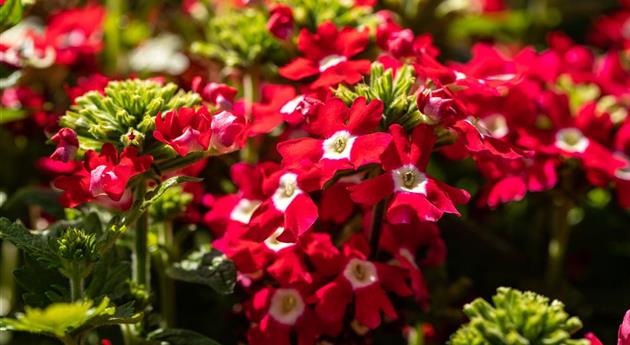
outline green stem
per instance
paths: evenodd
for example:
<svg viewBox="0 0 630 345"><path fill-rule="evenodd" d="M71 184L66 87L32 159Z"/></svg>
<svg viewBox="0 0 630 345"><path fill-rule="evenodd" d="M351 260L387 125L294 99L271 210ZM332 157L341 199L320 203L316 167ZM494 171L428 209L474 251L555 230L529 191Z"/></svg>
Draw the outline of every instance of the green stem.
<svg viewBox="0 0 630 345"><path fill-rule="evenodd" d="M174 281L165 273L170 263L169 252L162 251L158 257L160 268L158 271L158 276L160 284L160 310L164 321L167 328L173 327L175 322L176 304L175 286ZM160 247L169 249L173 246L172 225L171 221L164 221L161 225L159 235L159 241Z"/></svg>
<svg viewBox="0 0 630 345"><path fill-rule="evenodd" d="M374 205L372 212L370 239L371 257L375 258L377 255L379 247L379 243L382 230L382 225L384 217L385 208L386 200L383 200Z"/></svg>
<svg viewBox="0 0 630 345"><path fill-rule="evenodd" d="M139 287L143 287L146 292L150 290L149 272L150 262L148 259L148 229L149 225L148 220L148 212L144 211L138 219L136 223L136 228L133 258L133 280Z"/></svg>
<svg viewBox="0 0 630 345"><path fill-rule="evenodd" d="M248 121L251 121L252 111L252 107L255 100L255 83L252 74L248 73L244 73L242 83L244 100L245 102L245 114Z"/></svg>
<svg viewBox="0 0 630 345"><path fill-rule="evenodd" d="M561 286L566 255L570 234L571 227L568 221L568 214L571 208L571 203L565 198L561 197L557 197L554 202L553 215L551 221L552 222L551 235L548 246L548 258L546 274L546 284L550 292L557 292Z"/></svg>
<svg viewBox="0 0 630 345"><path fill-rule="evenodd" d="M70 286L70 292L71 302L75 302L83 298L84 286L84 280L80 273L75 273L69 278Z"/></svg>
<svg viewBox="0 0 630 345"><path fill-rule="evenodd" d="M118 60L120 55L121 39L120 30L121 24L121 19L123 11L124 1L120 0L106 0L107 17L105 22L104 33L105 48L104 53L105 64L108 73L115 74L118 70Z"/></svg>
<svg viewBox="0 0 630 345"><path fill-rule="evenodd" d="M245 102L245 112L246 118L248 122L252 121L252 109L253 105L256 100L256 93L257 87L256 82L254 76L250 73L244 73L242 83L244 100ZM256 143L251 137L246 143L244 148L240 151L241 160L248 163L253 163L257 162L258 158L258 151L256 147Z"/></svg>
<svg viewBox="0 0 630 345"><path fill-rule="evenodd" d="M18 258L18 248L7 240L1 242L1 248L0 253L1 257L0 264L0 316L6 316L11 311L15 292L15 282L13 278L13 271L17 268Z"/></svg>

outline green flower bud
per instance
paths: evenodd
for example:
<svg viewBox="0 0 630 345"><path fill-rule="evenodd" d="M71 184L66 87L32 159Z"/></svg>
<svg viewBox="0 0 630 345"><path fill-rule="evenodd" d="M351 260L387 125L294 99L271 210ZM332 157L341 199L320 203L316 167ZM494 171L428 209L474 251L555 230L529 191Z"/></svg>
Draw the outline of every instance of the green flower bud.
<svg viewBox="0 0 630 345"><path fill-rule="evenodd" d="M259 9L251 8L240 10L232 10L214 18L208 22L206 33L207 40L203 42L194 42L190 49L194 53L218 61L229 67L249 68L264 65L283 65L287 59L286 49L282 49L281 42L268 31L266 25L267 19L265 14Z"/></svg>
<svg viewBox="0 0 630 345"><path fill-rule="evenodd" d="M470 318L470 322L459 329L451 338L449 342L450 345L492 345L496 344L519 345L589 345L588 341L584 339L570 339L572 334L579 330L582 325L578 318L569 316L564 309L564 305L558 301L549 302L549 298L530 292L522 292L508 288L499 288L493 299L493 305L482 299L477 299L464 307L464 313Z"/></svg>
<svg viewBox="0 0 630 345"><path fill-rule="evenodd" d="M156 81L132 79L134 80L116 81L110 82L105 89L104 95L94 91L89 92L77 98L75 103L60 120L60 126L71 128L77 133L81 150L100 149L103 143L110 142L119 147L131 145L141 145L145 136L154 129L153 120L158 113L181 107L189 107L200 103L200 96L195 93L181 91L175 84L170 83L163 85ZM129 133L135 136L129 137Z"/></svg>
<svg viewBox="0 0 630 345"><path fill-rule="evenodd" d="M69 278L84 278L88 276L91 269L91 265L99 259L99 256L95 234L87 234L84 230L76 228L70 228L64 232L62 236L56 240L57 253L61 261L61 266L60 270L63 275Z"/></svg>
<svg viewBox="0 0 630 345"><path fill-rule="evenodd" d="M400 68L397 72L396 77L393 76L393 71L390 69L385 70L381 63L376 62L372 64L369 80L365 83L360 83L356 85L351 89L345 86L340 86L334 91L335 95L350 105L356 99L363 96L369 101L376 99L380 100L384 104L383 119L383 123L386 128L393 123L397 123L409 129L424 121L417 107L415 95L413 89L415 82L414 70L412 66L406 65Z"/></svg>

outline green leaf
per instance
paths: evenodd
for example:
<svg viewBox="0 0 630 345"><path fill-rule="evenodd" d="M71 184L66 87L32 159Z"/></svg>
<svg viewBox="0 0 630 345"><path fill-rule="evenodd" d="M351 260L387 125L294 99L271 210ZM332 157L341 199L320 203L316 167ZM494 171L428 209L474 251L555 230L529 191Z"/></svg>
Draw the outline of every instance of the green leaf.
<svg viewBox="0 0 630 345"><path fill-rule="evenodd" d="M16 109L10 108L0 107L0 124L4 124L24 119L28 116L28 112L26 110L22 109Z"/></svg>
<svg viewBox="0 0 630 345"><path fill-rule="evenodd" d="M21 20L23 12L23 7L22 0L6 0L4 5L0 6L0 32L5 30L12 26L17 24Z"/></svg>
<svg viewBox="0 0 630 345"><path fill-rule="evenodd" d="M15 223L5 218L0 218L0 238L5 239L11 242L19 248L35 258L36 260L45 262L51 266L55 266L59 264L58 258L52 250L50 249L46 235L36 234L25 228L22 224L15 222Z"/></svg>
<svg viewBox="0 0 630 345"><path fill-rule="evenodd" d="M106 296L115 301L123 297L130 292L127 281L131 274L131 268L129 262L117 260L115 251L111 251L99 260L94 267L90 280L86 288L86 295L93 299L98 299Z"/></svg>
<svg viewBox="0 0 630 345"><path fill-rule="evenodd" d="M149 195L149 199L144 201L142 208L145 209L163 196L166 191L170 188L183 183L190 182L199 182L204 179L188 176L176 176L166 180L152 190Z"/></svg>
<svg viewBox="0 0 630 345"><path fill-rule="evenodd" d="M229 294L233 292L236 280L236 269L234 263L227 258L224 254L215 249L208 250L202 249L192 253L184 260L175 264L168 269L167 273L174 279L193 283L204 284L209 286L219 293L224 294Z"/></svg>
<svg viewBox="0 0 630 345"><path fill-rule="evenodd" d="M67 280L61 274L58 270L46 267L28 255L24 255L24 264L13 272L16 282L24 291L22 298L25 304L35 307L43 308L52 303L69 301Z"/></svg>
<svg viewBox="0 0 630 345"><path fill-rule="evenodd" d="M193 331L182 329L164 329L152 333L148 336L148 340L157 341L163 343L165 342L169 345L220 345L219 343L199 333Z"/></svg>
<svg viewBox="0 0 630 345"><path fill-rule="evenodd" d="M45 212L58 219L64 219L64 208L59 203L59 197L60 193L49 188L30 186L18 190L11 197L1 208L2 214L18 217L20 211L24 210L26 205L35 205L41 207Z"/></svg>
<svg viewBox="0 0 630 345"><path fill-rule="evenodd" d="M115 311L115 307L109 307L109 299L104 298L98 306L93 307L93 302L88 300L72 303L58 303L50 305L44 309L27 307L24 313L17 314L16 319L5 318L0 319L0 323L8 330L42 334L62 338L71 333L83 327L89 326L93 319L114 315Z"/></svg>

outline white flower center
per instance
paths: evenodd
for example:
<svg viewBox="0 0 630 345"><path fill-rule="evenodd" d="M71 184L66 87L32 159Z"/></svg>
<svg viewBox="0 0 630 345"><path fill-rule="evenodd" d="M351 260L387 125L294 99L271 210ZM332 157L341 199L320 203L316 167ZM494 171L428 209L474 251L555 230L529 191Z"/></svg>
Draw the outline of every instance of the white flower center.
<svg viewBox="0 0 630 345"><path fill-rule="evenodd" d="M305 308L305 304L301 296L297 290L293 289L277 289L272 298L269 310L269 314L278 322L287 325L294 325L299 318L303 313Z"/></svg>
<svg viewBox="0 0 630 345"><path fill-rule="evenodd" d="M331 136L323 142L323 148L324 154L322 158L335 160L342 159L349 159L353 143L357 136L353 136L347 131L338 131Z"/></svg>
<svg viewBox="0 0 630 345"><path fill-rule="evenodd" d="M344 56L334 54L332 55L327 56L319 61L319 69L320 73L322 73L330 68L331 68L343 62L347 61L347 58Z"/></svg>
<svg viewBox="0 0 630 345"><path fill-rule="evenodd" d="M505 137L509 132L506 119L503 115L499 114L494 114L481 119L476 119L470 118L466 120L473 125L478 130L482 137L491 136L489 137L500 138Z"/></svg>
<svg viewBox="0 0 630 345"><path fill-rule="evenodd" d="M371 285L378 281L378 276L376 268L374 264L368 261L363 260L356 258L354 258L349 261L344 270L343 275L350 283L355 290L357 289L366 287Z"/></svg>
<svg viewBox="0 0 630 345"><path fill-rule="evenodd" d="M296 244L292 243L282 242L278 240L278 237L285 231L284 227L278 227L275 232L270 235L267 239L265 239L264 243L266 247L275 252L278 252L283 249L294 246Z"/></svg>
<svg viewBox="0 0 630 345"><path fill-rule="evenodd" d="M258 207L262 202L258 200L250 200L243 197L236 205L232 210L230 214L230 219L244 224L248 224L253 214Z"/></svg>
<svg viewBox="0 0 630 345"><path fill-rule="evenodd" d="M558 148L568 152L575 153L582 153L586 150L589 145L589 139L585 137L579 129L575 128L565 128L560 130L556 133L556 137L555 146Z"/></svg>
<svg viewBox="0 0 630 345"><path fill-rule="evenodd" d="M426 186L428 181L425 174L419 171L414 165L409 164L401 167L392 171L392 177L394 182L395 190L397 192L401 191L421 194L426 195Z"/></svg>
<svg viewBox="0 0 630 345"><path fill-rule="evenodd" d="M294 113L301 102L305 99L305 95L301 95L296 97L284 104L280 110L281 114L290 114Z"/></svg>
<svg viewBox="0 0 630 345"><path fill-rule="evenodd" d="M303 193L299 188L297 184L297 175L294 173L286 173L280 177L279 181L279 185L272 198L273 203L277 210L281 212L285 212L288 207L291 203L299 194Z"/></svg>

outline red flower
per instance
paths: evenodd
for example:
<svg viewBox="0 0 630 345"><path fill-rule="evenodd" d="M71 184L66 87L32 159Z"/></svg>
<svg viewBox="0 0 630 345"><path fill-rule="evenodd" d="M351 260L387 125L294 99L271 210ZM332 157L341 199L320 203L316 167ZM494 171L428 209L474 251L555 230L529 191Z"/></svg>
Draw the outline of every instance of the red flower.
<svg viewBox="0 0 630 345"><path fill-rule="evenodd" d="M105 88L111 79L101 74L95 73L97 74L92 74L86 77L79 77L77 82L77 86L73 87L66 87L66 92L68 96L73 102L77 97L81 96L89 91L97 91L102 94L103 94Z"/></svg>
<svg viewBox="0 0 630 345"><path fill-rule="evenodd" d="M626 313L618 332L618 344L616 345L630 345L630 311L629 309Z"/></svg>
<svg viewBox="0 0 630 345"><path fill-rule="evenodd" d="M405 224L395 225L385 224L380 241L380 246L391 254L398 265L408 271L411 282L411 286L415 296L416 300L421 302L424 307L428 307L429 292L423 275L420 266L437 266L444 262L446 255L446 245L440 236L438 227L435 223L423 222L415 222L411 224ZM422 253L422 256L417 256Z"/></svg>
<svg viewBox="0 0 630 345"><path fill-rule="evenodd" d="M244 228L249 222L254 212L260 205L265 198L263 191L263 180L266 175L279 169L275 163L267 162L256 165L256 166L244 163L236 163L231 168L231 180L239 189L238 193L223 196L212 202L210 211L205 214L204 221L216 235L221 235L227 231L240 236L245 230Z"/></svg>
<svg viewBox="0 0 630 345"><path fill-rule="evenodd" d="M170 111L165 114L158 114L155 119L155 131L152 133L155 139L172 147L179 155L184 156L191 152L200 151L206 151L209 146L212 134L210 127L213 120L206 107L200 107L198 108L182 108Z"/></svg>
<svg viewBox="0 0 630 345"><path fill-rule="evenodd" d="M271 288L267 287L257 292L251 302L250 318L259 319L255 316L261 315L263 317L248 332L248 342L253 345L291 345L291 333L296 332L298 345L313 345L320 333L317 317L309 308L301 291L295 288Z"/></svg>
<svg viewBox="0 0 630 345"><path fill-rule="evenodd" d="M362 97L356 100L349 110L341 100L334 98L329 100L319 109L317 117L310 125L310 130L322 139L317 139L308 137L290 140L278 144L277 150L283 158L283 165L292 166L306 160L316 163L321 170L320 186L323 185L334 176L336 172L343 170L356 169L363 165L380 162L380 156L391 141L391 137L388 133L374 132L380 122L384 105L378 99L369 103Z"/></svg>
<svg viewBox="0 0 630 345"><path fill-rule="evenodd" d="M72 64L79 61L82 56L92 56L97 53L102 49L103 45L102 37L103 33L103 24L105 16L105 9L101 6L94 5L81 8L76 8L63 11L55 14L50 18L48 26L45 33L45 39L48 45L53 46L56 51L56 62L60 64Z"/></svg>
<svg viewBox="0 0 630 345"><path fill-rule="evenodd" d="M466 191L452 187L431 178L425 173L435 140L435 136L431 127L421 125L415 128L409 141L404 128L398 125L392 125L390 129L393 139L391 144L382 156L383 167L387 172L377 177L350 188L352 199L356 202L368 205L373 205L391 196L387 210L387 218L392 224L410 223L416 219L422 221L436 221L440 219L443 213L459 214L454 204L465 204L471 198Z"/></svg>
<svg viewBox="0 0 630 345"><path fill-rule="evenodd" d="M203 100L222 109L231 110L235 97L239 90L224 84L216 83L212 82L202 85L202 78L198 76L193 79L191 84L192 90L200 94Z"/></svg>
<svg viewBox="0 0 630 345"><path fill-rule="evenodd" d="M304 28L300 33L298 39L298 50L305 55L297 58L279 70L281 75L291 80L300 80L308 77L319 76L311 85L312 88L326 88L343 82L353 84L361 80L363 74L368 73L370 68L370 60L349 60L354 56L364 50L369 41L369 34L367 30L359 31L352 28L345 28L340 31L332 22L325 22L319 26L316 33L311 33Z"/></svg>
<svg viewBox="0 0 630 345"><path fill-rule="evenodd" d="M478 167L482 174L486 176L489 180L488 184L483 188L478 202L491 208L495 208L504 203L522 200L525 196L527 192L538 192L548 190L552 188L557 184L558 178L556 169L559 164L559 160L547 156L539 155L531 158L513 159L504 159L487 155L480 155L475 158Z"/></svg>
<svg viewBox="0 0 630 345"><path fill-rule="evenodd" d="M291 8L285 5L280 5L278 4L273 7L270 12L270 16L267 25L267 29L276 37L282 40L284 40L290 37L293 31L294 23L293 14Z"/></svg>
<svg viewBox="0 0 630 345"><path fill-rule="evenodd" d="M523 157L525 152L515 147L503 139L509 132L505 117L499 114L495 114L482 119L470 117L465 120L461 120L457 122L452 126L460 135L461 144L470 152L475 154L484 153L508 159L515 159Z"/></svg>
<svg viewBox="0 0 630 345"><path fill-rule="evenodd" d="M67 207L74 207L82 203L96 199L105 202L120 202L125 193L128 181L134 176L147 170L154 159L149 155L138 156L136 147L126 147L120 155L111 143L107 143L102 146L100 153L90 150L85 153L84 169L69 176L61 176L56 178L53 183L55 187L62 189L64 192L61 197L61 203Z"/></svg>
<svg viewBox="0 0 630 345"><path fill-rule="evenodd" d="M344 246L344 259L337 276L333 281L318 289L312 299L316 304L316 312L329 328L327 333L338 333L342 325L347 306L354 301L355 310L354 317L360 324L371 329L377 328L381 322L381 311L391 319L397 319L397 314L385 291L391 291L401 296L408 296L412 293L405 283L406 276L403 269L389 265L370 261L367 259L369 252L367 242L362 236L356 235L349 243Z"/></svg>
<svg viewBox="0 0 630 345"><path fill-rule="evenodd" d="M264 84L261 88L261 99L259 103L254 103L252 109L253 121L248 130L253 134L264 134L269 133L281 124L283 120L283 114L284 107L296 97L295 89L291 86L279 84Z"/></svg>
<svg viewBox="0 0 630 345"><path fill-rule="evenodd" d="M52 136L50 140L55 143L57 147L50 157L54 160L58 160L63 162L67 162L74 159L79 146L79 142L76 134L73 129L67 128L61 128L56 134Z"/></svg>
<svg viewBox="0 0 630 345"><path fill-rule="evenodd" d="M300 170L292 169L283 169L272 174L266 179L263 185L263 190L267 198L258 208L253 215L246 237L262 242L280 227L285 229L279 240L285 242L294 242L312 226L318 217L317 207L307 193L315 189L312 183L299 179Z"/></svg>

